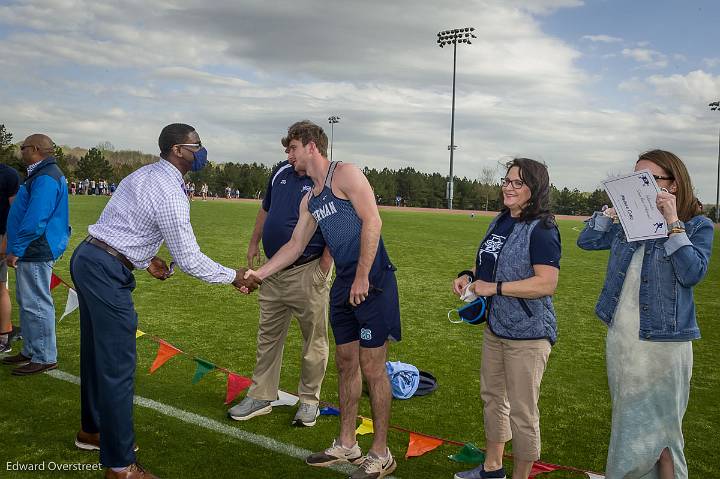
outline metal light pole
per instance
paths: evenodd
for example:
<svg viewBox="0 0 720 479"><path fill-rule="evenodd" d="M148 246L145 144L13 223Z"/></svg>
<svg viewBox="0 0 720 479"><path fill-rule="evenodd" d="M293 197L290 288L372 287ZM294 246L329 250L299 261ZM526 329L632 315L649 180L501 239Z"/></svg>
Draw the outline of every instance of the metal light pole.
<svg viewBox="0 0 720 479"><path fill-rule="evenodd" d="M715 222L720 223L720 166L720 131L719 129L718 150L718 168L717 179L716 194L715 217ZM709 104L710 109L713 111L720 111L720 101L716 101Z"/></svg>
<svg viewBox="0 0 720 479"><path fill-rule="evenodd" d="M334 129L334 124L338 123L341 118L340 116L330 116L328 119L329 123L331 126L331 132L330 153L330 161L332 161L333 155L333 151Z"/></svg>
<svg viewBox="0 0 720 479"><path fill-rule="evenodd" d="M457 147L454 143L454 125L455 103L456 68L457 46L458 43L462 43L471 44L470 38L477 38L472 32L476 29L472 27L466 27L442 31L437 34L437 44L442 48L446 45L453 44L453 70L452 93L451 127L450 144L447 149L450 151L450 168L447 195L448 197L448 209L452 209L453 198L454 193L453 155L454 151Z"/></svg>

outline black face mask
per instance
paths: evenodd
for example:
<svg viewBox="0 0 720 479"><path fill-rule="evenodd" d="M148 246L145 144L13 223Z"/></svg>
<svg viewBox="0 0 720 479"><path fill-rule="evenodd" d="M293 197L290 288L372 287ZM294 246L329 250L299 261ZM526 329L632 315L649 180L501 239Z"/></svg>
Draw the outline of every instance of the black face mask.
<svg viewBox="0 0 720 479"><path fill-rule="evenodd" d="M448 313L448 318L451 323L459 323L464 322L475 325L480 324L485 321L484 315L486 307L486 300L484 297L480 297L475 300L456 309L450 310ZM457 312L460 320L456 321L451 319L452 312Z"/></svg>

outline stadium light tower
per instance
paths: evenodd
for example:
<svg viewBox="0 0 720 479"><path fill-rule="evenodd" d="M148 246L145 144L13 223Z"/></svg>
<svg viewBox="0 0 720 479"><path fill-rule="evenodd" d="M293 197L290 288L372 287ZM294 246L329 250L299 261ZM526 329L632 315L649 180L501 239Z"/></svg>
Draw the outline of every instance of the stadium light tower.
<svg viewBox="0 0 720 479"><path fill-rule="evenodd" d="M720 223L720 165L720 131L719 129L718 150L718 169L716 191L715 218L715 222ZM719 101L710 102L709 106L712 111L720 111L720 99Z"/></svg>
<svg viewBox="0 0 720 479"><path fill-rule="evenodd" d="M458 43L472 45L471 38L477 38L473 33L475 29L472 27L465 27L441 31L437 33L437 44L441 49L446 45L453 44L453 70L452 93L451 125L450 144L448 148L450 152L450 168L448 185L447 189L448 205L448 209L452 209L454 184L453 163L453 155L454 151L457 147L454 143L454 124L455 102L456 67L457 47Z"/></svg>
<svg viewBox="0 0 720 479"><path fill-rule="evenodd" d="M334 136L334 124L338 123L341 118L340 116L330 116L328 119L329 123L331 126L331 132L330 153L330 161L332 161L333 144Z"/></svg>

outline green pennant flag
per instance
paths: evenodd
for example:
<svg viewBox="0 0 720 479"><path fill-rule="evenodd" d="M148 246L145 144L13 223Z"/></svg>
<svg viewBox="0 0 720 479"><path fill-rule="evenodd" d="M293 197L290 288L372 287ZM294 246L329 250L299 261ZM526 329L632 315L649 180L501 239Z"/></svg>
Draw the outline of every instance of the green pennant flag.
<svg viewBox="0 0 720 479"><path fill-rule="evenodd" d="M212 363L199 358L195 358L194 360L197 364L196 370L194 376L192 380L192 384L196 384L209 372L213 370L216 366Z"/></svg>
<svg viewBox="0 0 720 479"><path fill-rule="evenodd" d="M485 461L485 453L479 449L471 443L466 443L463 447L458 453L448 456L452 460L457 462L466 463L479 464Z"/></svg>

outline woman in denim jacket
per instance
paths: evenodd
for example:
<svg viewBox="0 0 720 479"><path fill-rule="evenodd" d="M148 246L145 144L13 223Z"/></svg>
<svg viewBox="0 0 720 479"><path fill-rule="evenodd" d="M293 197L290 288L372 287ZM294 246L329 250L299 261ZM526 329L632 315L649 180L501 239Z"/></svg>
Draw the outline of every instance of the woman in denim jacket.
<svg viewBox="0 0 720 479"><path fill-rule="evenodd" d="M488 299L487 325L483 334L481 373L481 393L487 452L484 463L472 470L457 473L454 479L506 479L502 461L505 443L512 439L513 457L513 479L527 479L533 463L541 454L538 401L540 385L551 348L557 338L557 322L552 299L558 280L561 249L559 232L549 208L550 181L546 166L532 159L516 158L507 164L506 176L501 181L503 210L491 223L477 253L474 268L460 273L453 284L453 292L459 296L467 289Z"/></svg>
<svg viewBox="0 0 720 479"><path fill-rule="evenodd" d="M606 342L606 361L612 404L612 428L606 468L607 479L632 478L687 478L687 466L683 451L682 421L688 401L693 359L691 341L700 337L695 312L693 288L706 274L713 241L713 224L700 211L686 167L677 156L667 151L655 150L641 154L634 170L650 169L661 190L655 203L668 224L669 237L644 241L628 242L612 208L593 214L577 241L578 247L588 250L611 250L604 287L596 307L596 315L609 326Z"/></svg>

